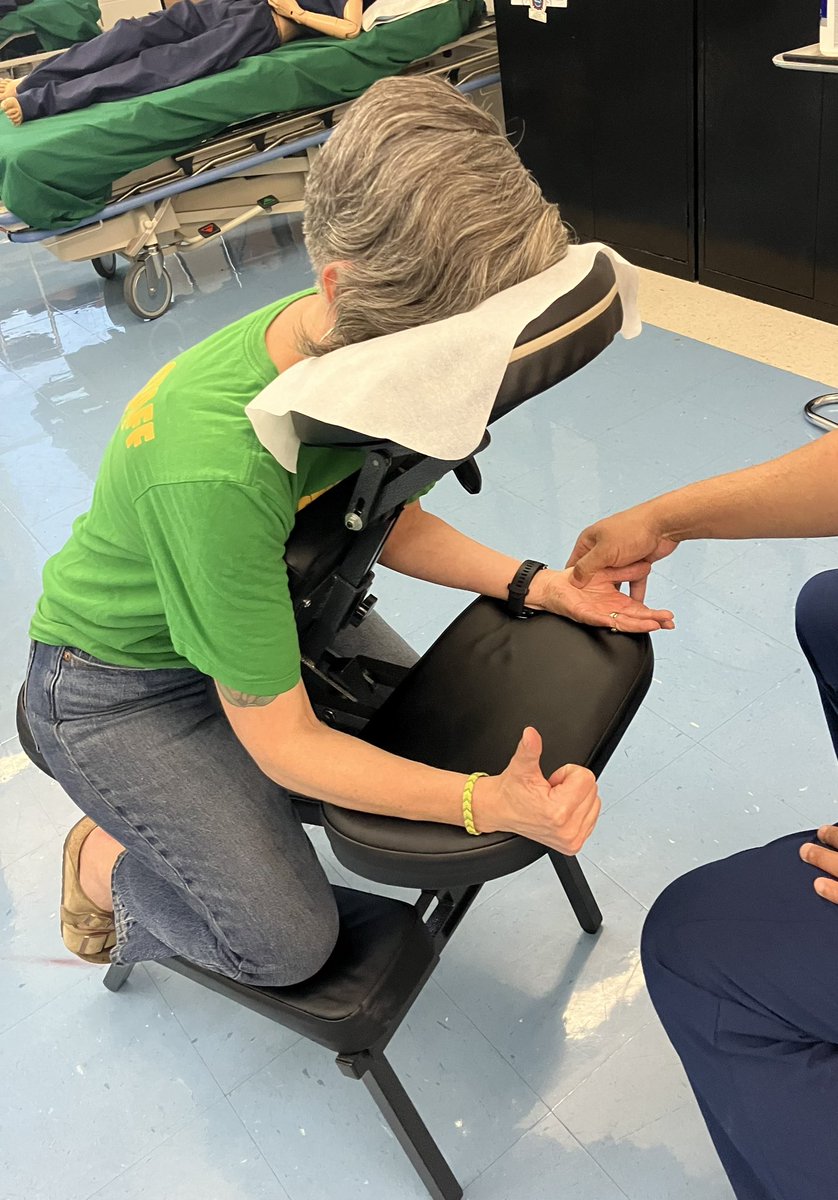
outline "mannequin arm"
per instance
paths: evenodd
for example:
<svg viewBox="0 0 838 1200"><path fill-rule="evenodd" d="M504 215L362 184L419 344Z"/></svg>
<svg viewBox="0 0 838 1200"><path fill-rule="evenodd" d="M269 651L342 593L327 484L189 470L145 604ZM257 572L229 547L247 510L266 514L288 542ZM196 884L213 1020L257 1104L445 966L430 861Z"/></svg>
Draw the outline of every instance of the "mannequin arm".
<svg viewBox="0 0 838 1200"><path fill-rule="evenodd" d="M308 11L300 6L297 0L270 0L271 6L277 14L297 24L329 36L345 39L350 39L358 36L362 29L363 0L350 0L345 4L343 17L336 17Z"/></svg>

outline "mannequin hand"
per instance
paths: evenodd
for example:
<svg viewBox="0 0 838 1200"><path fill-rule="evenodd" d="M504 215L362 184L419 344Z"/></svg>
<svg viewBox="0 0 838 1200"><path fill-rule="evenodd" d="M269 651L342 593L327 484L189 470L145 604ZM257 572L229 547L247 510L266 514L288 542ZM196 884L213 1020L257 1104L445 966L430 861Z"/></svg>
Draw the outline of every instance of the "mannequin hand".
<svg viewBox="0 0 838 1200"><path fill-rule="evenodd" d="M800 855L803 860L819 870L826 872L826 876L819 876L814 882L814 888L819 895L835 904L838 904L838 828L832 825L819 828L818 833L819 844L807 843L800 847Z"/></svg>
<svg viewBox="0 0 838 1200"><path fill-rule="evenodd" d="M500 775L479 780L474 791L473 811L476 827L482 832L508 831L513 832L568 855L577 854L594 828L601 808L596 779L590 771L580 766L568 765L558 769L548 780L544 777L540 764L542 741L535 729L527 728L524 733L514 755L505 771Z"/></svg>
<svg viewBox="0 0 838 1200"><path fill-rule="evenodd" d="M645 590L645 581L651 569L649 562L638 562L626 567L601 571L592 576L584 587L575 586L571 580L572 571L541 571L534 578L526 604L566 617L583 624L609 628L614 624L623 633L642 633L674 628L673 614L668 610L651 610L640 600L619 590L619 583L629 582L634 593L638 584ZM616 620L611 617L612 612L617 614Z"/></svg>

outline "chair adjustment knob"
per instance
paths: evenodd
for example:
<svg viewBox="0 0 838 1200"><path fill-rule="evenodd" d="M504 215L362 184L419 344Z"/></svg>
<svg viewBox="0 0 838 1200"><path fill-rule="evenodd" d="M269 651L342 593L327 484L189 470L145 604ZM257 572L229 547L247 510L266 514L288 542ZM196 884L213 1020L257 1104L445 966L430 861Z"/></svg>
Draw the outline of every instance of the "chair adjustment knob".
<svg viewBox="0 0 838 1200"><path fill-rule="evenodd" d="M377 603L377 597L369 593L358 605L351 617L349 623L353 628L357 628L367 617Z"/></svg>

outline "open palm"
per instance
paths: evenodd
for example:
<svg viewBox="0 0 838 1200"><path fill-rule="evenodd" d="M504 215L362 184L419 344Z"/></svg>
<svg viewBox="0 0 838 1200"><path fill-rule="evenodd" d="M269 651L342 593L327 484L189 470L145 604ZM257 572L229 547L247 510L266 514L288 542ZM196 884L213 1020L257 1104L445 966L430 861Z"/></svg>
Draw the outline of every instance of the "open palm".
<svg viewBox="0 0 838 1200"><path fill-rule="evenodd" d="M637 564L634 568L603 571L595 574L586 586L579 588L569 582L570 571L551 572L542 603L548 610L583 624L609 628L616 626L619 631L627 633L641 633L674 628L673 614L668 610L654 610L619 589L620 582L640 582L633 576L639 572L648 573L648 564Z"/></svg>

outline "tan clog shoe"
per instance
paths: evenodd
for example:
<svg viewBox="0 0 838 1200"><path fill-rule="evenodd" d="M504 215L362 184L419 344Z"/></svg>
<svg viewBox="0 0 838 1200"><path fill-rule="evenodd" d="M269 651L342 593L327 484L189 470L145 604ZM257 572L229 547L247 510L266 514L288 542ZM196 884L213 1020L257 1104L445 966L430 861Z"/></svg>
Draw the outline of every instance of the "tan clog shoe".
<svg viewBox="0 0 838 1200"><path fill-rule="evenodd" d="M110 962L110 950L117 944L113 914L100 909L92 903L82 890L79 880L79 863L82 846L86 838L97 826L92 819L85 817L71 829L64 843L60 921L61 937L67 949L85 961L98 964Z"/></svg>

